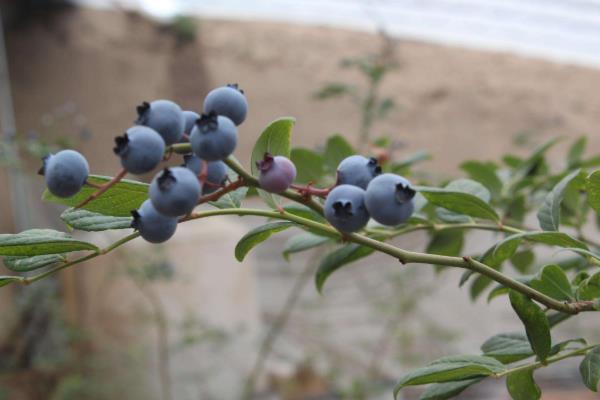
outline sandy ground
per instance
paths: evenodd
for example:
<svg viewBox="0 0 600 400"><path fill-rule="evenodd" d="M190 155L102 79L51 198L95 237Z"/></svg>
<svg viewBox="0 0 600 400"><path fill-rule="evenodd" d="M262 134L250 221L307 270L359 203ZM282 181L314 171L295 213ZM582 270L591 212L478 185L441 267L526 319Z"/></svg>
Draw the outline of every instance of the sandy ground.
<svg viewBox="0 0 600 400"><path fill-rule="evenodd" d="M34 130L47 137L68 135L88 158L94 173L113 174L119 166L110 151L114 136L120 134L134 119L134 106L142 100L164 97L176 100L186 108L199 109L207 88L227 82L239 82L247 93L251 108L248 120L241 129L238 157L247 162L255 138L268 122L280 116L292 115L298 119L292 142L298 146L314 147L322 143L328 135L337 131L356 141L359 119L353 103L348 100L317 102L311 98L312 93L328 81L356 81L356 73L338 68L340 58L363 56L378 46L378 38L368 34L342 30L260 22L200 21L199 42L181 48L155 24L131 14L83 10L62 16L52 23L11 32L8 42L18 127L23 133ZM600 71L501 54L479 52L406 41L397 43L399 67L385 82L382 94L392 96L399 106L384 123L377 126L375 134L389 134L405 143L404 153L427 148L435 158L422 167L446 174L458 174L456 166L464 158L496 158L511 149L514 134L531 133L536 143L557 135L588 135L591 149L600 149L600 135L596 134L600 120ZM309 283L302 306L281 342L272 370L289 370L289 364L314 356L316 368L326 369L318 355L333 359L346 367L344 371L361 376L368 367L373 344L388 320L376 310L389 306L380 297L395 298L397 287L390 286L388 277L395 275L397 266L377 256L362 265L339 272L324 295L319 297ZM423 303L423 308L438 312L410 320L410 336L392 344L414 350L403 352L399 361L390 349L382 363L392 378L398 376L399 364L431 358L449 350L471 351L499 326L518 328L518 323L501 300L488 306L481 302L472 306L464 292L457 291L455 275L437 282L430 272L419 272L414 279L436 285L436 295ZM269 319L278 311L294 276L303 268L304 257L296 258L290 267L272 254L283 244L286 235L257 251L247 265L257 265L257 293L247 293L247 305L257 301L262 314ZM79 289L70 294L75 305L72 318L83 318L96 300L90 299L89 292ZM211 246L221 268L241 269L233 259L231 243ZM75 104L80 123L52 117L66 104ZM31 201L37 206L42 187L41 179L33 177ZM478 316L478 329L462 332L463 319ZM415 235L401 245L412 248L422 248L423 239ZM118 313L120 304L116 295L114 303L101 297L103 304ZM244 232L252 223L235 221L237 231ZM463 341L452 341L454 333L463 333ZM2 216L10 213L2 197ZM198 244L207 235L195 231ZM82 127L90 130L93 135L79 135ZM85 280L84 268L73 272ZM441 301L452 310L438 309ZM254 285L254 277L247 277L248 285ZM30 171L37 169L37 162L31 162ZM54 215L53 207L42 214ZM108 260L94 266L110 265ZM111 321L108 310L104 321ZM46 217L49 224L57 218Z"/></svg>

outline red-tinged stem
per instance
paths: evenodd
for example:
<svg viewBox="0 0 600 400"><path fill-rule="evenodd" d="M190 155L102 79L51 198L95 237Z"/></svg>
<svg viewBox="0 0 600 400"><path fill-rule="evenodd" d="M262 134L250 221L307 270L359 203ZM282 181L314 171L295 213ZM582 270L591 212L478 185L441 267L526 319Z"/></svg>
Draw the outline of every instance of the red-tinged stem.
<svg viewBox="0 0 600 400"><path fill-rule="evenodd" d="M164 156L162 160L164 162L170 160L171 156L173 155L174 151L172 147L168 147L165 152Z"/></svg>
<svg viewBox="0 0 600 400"><path fill-rule="evenodd" d="M219 190L207 195L201 196L197 204L203 204L211 201L215 201L224 195L241 187L246 185L245 181L241 178L223 187Z"/></svg>
<svg viewBox="0 0 600 400"><path fill-rule="evenodd" d="M102 184L98 184L88 181L87 180L85 184L88 186L98 189L102 188Z"/></svg>
<svg viewBox="0 0 600 400"><path fill-rule="evenodd" d="M333 188L315 188L310 183L305 186L292 184L290 187L295 190L301 195L305 197L315 196L322 198L326 198L329 193Z"/></svg>
<svg viewBox="0 0 600 400"><path fill-rule="evenodd" d="M110 181L104 184L100 185L97 191L93 193L87 198L74 208L80 208L84 206L101 195L113 186L124 178L127 173L126 169L122 169L118 174L113 177Z"/></svg>

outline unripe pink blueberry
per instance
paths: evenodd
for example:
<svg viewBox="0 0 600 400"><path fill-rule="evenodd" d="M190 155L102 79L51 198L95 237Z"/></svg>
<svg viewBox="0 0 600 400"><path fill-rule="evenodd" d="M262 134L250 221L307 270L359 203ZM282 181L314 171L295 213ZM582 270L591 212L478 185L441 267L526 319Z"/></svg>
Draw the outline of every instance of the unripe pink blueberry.
<svg viewBox="0 0 600 400"><path fill-rule="evenodd" d="M260 187L266 191L274 193L281 193L291 186L296 176L296 169L293 163L287 158L283 156L273 156L269 153L265 153L263 160L256 162L257 166L260 171L259 182Z"/></svg>

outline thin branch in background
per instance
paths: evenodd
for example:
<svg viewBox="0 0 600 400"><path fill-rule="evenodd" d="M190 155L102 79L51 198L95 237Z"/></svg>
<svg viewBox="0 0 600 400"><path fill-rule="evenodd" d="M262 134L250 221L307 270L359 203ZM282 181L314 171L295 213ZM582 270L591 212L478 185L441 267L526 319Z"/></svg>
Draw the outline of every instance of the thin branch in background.
<svg viewBox="0 0 600 400"><path fill-rule="evenodd" d="M310 282L318 264L316 261L322 252L317 252L310 258L302 271L296 278L283 307L273 322L262 343L261 343L257 357L253 367L246 380L243 391L242 400L250 400L254 394L257 381L263 372L265 363L272 351L275 342L283 330L305 287Z"/></svg>
<svg viewBox="0 0 600 400"><path fill-rule="evenodd" d="M158 352L158 356L157 365L162 396L162 400L172 400L172 381L170 373L170 356L168 336L168 326L167 313L159 296L138 277L132 277L132 280L141 293L147 300L152 312L157 331L156 344Z"/></svg>

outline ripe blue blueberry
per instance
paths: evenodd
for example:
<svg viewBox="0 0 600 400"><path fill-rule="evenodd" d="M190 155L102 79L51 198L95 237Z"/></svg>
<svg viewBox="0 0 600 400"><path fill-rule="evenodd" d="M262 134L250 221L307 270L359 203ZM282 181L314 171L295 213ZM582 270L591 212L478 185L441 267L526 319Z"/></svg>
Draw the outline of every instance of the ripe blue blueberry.
<svg viewBox="0 0 600 400"><path fill-rule="evenodd" d="M51 154L43 158L43 166L38 172L45 177L45 181L49 191L57 197L66 198L70 197L78 193L85 183L89 174L89 167L85 158L79 153L73 150L63 150L53 155Z"/></svg>
<svg viewBox="0 0 600 400"><path fill-rule="evenodd" d="M260 172L259 181L260 187L266 191L274 193L280 193L286 190L293 182L296 176L296 170L295 166L288 158L281 156L273 156L269 153L265 153L263 160L255 162Z"/></svg>
<svg viewBox="0 0 600 400"><path fill-rule="evenodd" d="M223 160L233 153L237 144L237 129L235 125L229 118L212 113L210 114L203 114L192 130L190 140L192 149L195 155L205 160L210 161Z"/></svg>
<svg viewBox="0 0 600 400"><path fill-rule="evenodd" d="M143 125L151 128L158 132L162 137L166 145L170 145L178 142L183 134L185 126L185 118L181 109L177 104L169 100L156 100L149 103L145 101L137 107L138 119L134 122L139 125Z"/></svg>
<svg viewBox="0 0 600 400"><path fill-rule="evenodd" d="M138 210L132 211L133 220L131 226L133 228L139 232L142 238L151 243L160 243L164 242L173 236L176 230L178 220L174 217L169 217L160 213L155 209L150 200L145 200Z"/></svg>
<svg viewBox="0 0 600 400"><path fill-rule="evenodd" d="M157 211L166 216L175 217L184 215L190 213L197 204L201 190L201 186L196 175L188 169L183 167L166 168L156 175L151 183L149 191L150 200Z"/></svg>
<svg viewBox="0 0 600 400"><path fill-rule="evenodd" d="M129 172L135 174L142 174L153 170L161 161L164 155L165 145L164 141L160 135L153 129L143 126L138 125L130 128L121 136L115 138L115 146L113 150L115 154L119 156L123 167Z"/></svg>
<svg viewBox="0 0 600 400"><path fill-rule="evenodd" d="M225 184L227 177L227 166L223 161L217 160L219 161L213 161L207 162L206 181L204 185L202 185L202 194L204 195L209 194L215 191L220 187ZM202 160L198 157L194 155L184 155L184 166L189 169L198 176L202 173Z"/></svg>
<svg viewBox="0 0 600 400"><path fill-rule="evenodd" d="M324 215L331 225L340 231L348 233L358 231L366 225L369 219L369 214L364 204L365 192L364 190L356 186L345 184L335 187L327 196L324 207Z"/></svg>
<svg viewBox="0 0 600 400"><path fill-rule="evenodd" d="M366 191L365 202L367 208L372 218L376 221L384 225L394 226L404 223L412 214L414 210L414 197L416 193L408 180L398 175L388 173L375 177L369 184Z"/></svg>
<svg viewBox="0 0 600 400"><path fill-rule="evenodd" d="M339 164L337 171L338 176L337 184L350 184L365 189L369 183L373 178L381 173L381 168L378 164L376 158L369 158L359 155L354 155L346 158Z"/></svg>
<svg viewBox="0 0 600 400"><path fill-rule="evenodd" d="M242 90L240 90L237 84L228 84L228 85L214 89L210 92L209 92L204 101L204 113L209 113L213 112L219 115L225 116L232 120L236 125L240 125L246 118L248 107L247 101Z"/></svg>
<svg viewBox="0 0 600 400"><path fill-rule="evenodd" d="M183 111L184 121L185 119L184 129L184 133L188 135L190 135L193 128L196 122L200 117L201 116L197 113L193 111Z"/></svg>

